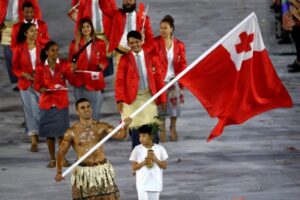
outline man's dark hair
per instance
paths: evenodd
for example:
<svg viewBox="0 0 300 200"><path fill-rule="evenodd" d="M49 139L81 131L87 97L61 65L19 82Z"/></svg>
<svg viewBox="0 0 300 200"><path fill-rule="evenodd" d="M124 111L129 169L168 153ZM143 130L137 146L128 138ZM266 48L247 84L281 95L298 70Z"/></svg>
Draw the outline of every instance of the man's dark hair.
<svg viewBox="0 0 300 200"><path fill-rule="evenodd" d="M75 105L76 107L76 111L77 109L79 104L83 102L89 102L89 103L91 102L87 99L85 98L81 98L77 100Z"/></svg>
<svg viewBox="0 0 300 200"><path fill-rule="evenodd" d="M33 8L34 10L34 5L30 2L26 1L28 2L23 3L22 8L23 11L24 9L25 8Z"/></svg>
<svg viewBox="0 0 300 200"><path fill-rule="evenodd" d="M150 134L148 135L152 136L152 126L151 126L147 124L146 125L142 125L138 130L139 134Z"/></svg>
<svg viewBox="0 0 300 200"><path fill-rule="evenodd" d="M134 38L140 40L142 40L142 36L140 32L138 31L130 31L127 35L127 41L129 41L129 38Z"/></svg>

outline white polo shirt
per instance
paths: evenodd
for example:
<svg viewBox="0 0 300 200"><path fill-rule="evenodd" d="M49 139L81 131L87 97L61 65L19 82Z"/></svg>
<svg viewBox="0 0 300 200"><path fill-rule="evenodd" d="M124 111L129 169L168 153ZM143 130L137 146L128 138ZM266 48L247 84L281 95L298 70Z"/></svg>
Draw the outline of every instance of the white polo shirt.
<svg viewBox="0 0 300 200"><path fill-rule="evenodd" d="M137 190L142 190L147 191L158 192L162 191L163 183L162 176L163 178L163 169L161 169L155 162L153 166L153 167L149 169L145 166L136 171L136 184ZM148 152L148 149L141 144L136 146L133 150L129 159L130 161L134 161L140 163L144 161L147 156ZM164 147L158 144L154 144L151 149L153 150L154 154L159 160L164 161L168 159L168 155Z"/></svg>

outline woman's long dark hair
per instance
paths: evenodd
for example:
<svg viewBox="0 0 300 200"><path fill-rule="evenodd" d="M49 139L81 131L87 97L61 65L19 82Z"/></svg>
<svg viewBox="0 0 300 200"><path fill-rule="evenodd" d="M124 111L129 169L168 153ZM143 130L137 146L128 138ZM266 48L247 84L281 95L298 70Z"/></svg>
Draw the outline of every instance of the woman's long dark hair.
<svg viewBox="0 0 300 200"><path fill-rule="evenodd" d="M53 46L58 46L56 42L52 41L48 41L45 45L45 47L41 50L40 54L40 58L42 62L45 62L48 56L47 57L46 51L47 51Z"/></svg>
<svg viewBox="0 0 300 200"><path fill-rule="evenodd" d="M26 40L26 36L25 33L29 30L31 26L35 26L35 24L31 23L22 23L19 30L17 37L17 43L21 43L25 41Z"/></svg>

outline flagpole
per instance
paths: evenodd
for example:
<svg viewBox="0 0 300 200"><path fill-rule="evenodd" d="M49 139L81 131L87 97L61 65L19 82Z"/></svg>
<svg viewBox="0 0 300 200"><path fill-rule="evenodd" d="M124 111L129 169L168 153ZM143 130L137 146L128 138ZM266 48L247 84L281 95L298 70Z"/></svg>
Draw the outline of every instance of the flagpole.
<svg viewBox="0 0 300 200"><path fill-rule="evenodd" d="M223 37L194 61L180 73L166 85L140 107L128 117L133 118L137 115L146 107L151 103L159 96L163 93L176 82L181 78L188 72L197 64L210 53L225 40L235 31L241 27L244 23L253 17L257 18L254 12L253 12L249 15L241 22L230 31ZM115 128L112 132L105 137L91 149L84 155L73 164L73 165L63 172L62 176L64 177L69 173L78 165L90 155L98 148L103 144L119 130L126 124L123 122Z"/></svg>
<svg viewBox="0 0 300 200"><path fill-rule="evenodd" d="M149 0L147 2L147 4L145 14L142 26L142 32L141 30L142 34L144 32L144 28L145 24L148 11L149 7Z"/></svg>

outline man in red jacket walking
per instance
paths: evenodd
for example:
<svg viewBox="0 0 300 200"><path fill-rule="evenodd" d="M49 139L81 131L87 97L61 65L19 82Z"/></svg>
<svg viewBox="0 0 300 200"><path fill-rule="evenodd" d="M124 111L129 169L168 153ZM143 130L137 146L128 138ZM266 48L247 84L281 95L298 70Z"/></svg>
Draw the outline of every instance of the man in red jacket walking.
<svg viewBox="0 0 300 200"><path fill-rule="evenodd" d="M164 86L164 83L160 68L155 58L142 49L142 36L140 32L136 31L132 31L128 33L127 38L128 44L131 50L120 58L116 77L115 92L115 97L117 104L118 111L121 113L122 119L125 119L141 106ZM157 105L161 105L164 110L166 109L166 93L163 93L156 101L150 104L139 114L133 119L129 127L130 129L130 134L132 138L132 148L139 144L140 144L137 129L144 124L157 123L155 118L158 114L157 109Z"/></svg>
<svg viewBox="0 0 300 200"><path fill-rule="evenodd" d="M36 18L34 5L30 2L25 2L22 6L22 12L24 19L13 25L11 39L11 48L14 48L16 44L17 40L17 36L21 25L23 23L32 23L36 25L36 28L38 32L37 39L37 40L40 44L44 45L49 41L49 37L47 25L45 22L37 18Z"/></svg>
<svg viewBox="0 0 300 200"><path fill-rule="evenodd" d="M138 31L142 33L144 38L143 38L145 42L152 40L153 36L152 27L151 29L150 17L146 16L143 9L139 9L137 13L136 8L136 0L123 0L123 5L122 9L114 9L111 3L105 0L102 10L106 16L110 17L112 21L110 34L109 37L109 46L108 51L110 52L115 51L114 56L115 57L114 64L114 70L116 71L120 57L131 50L127 44L127 35L130 31L134 30Z"/></svg>

